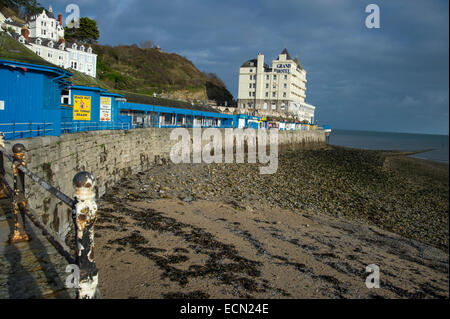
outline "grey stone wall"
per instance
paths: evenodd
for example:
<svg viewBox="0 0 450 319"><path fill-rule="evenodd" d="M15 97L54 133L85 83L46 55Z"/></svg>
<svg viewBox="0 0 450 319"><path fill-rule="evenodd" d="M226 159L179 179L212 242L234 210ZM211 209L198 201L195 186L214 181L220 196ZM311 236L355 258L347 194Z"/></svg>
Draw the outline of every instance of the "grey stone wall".
<svg viewBox="0 0 450 319"><path fill-rule="evenodd" d="M170 141L170 135L171 129L147 128L149 129L135 129L127 131L99 131L65 134L59 137L48 136L31 138L12 141L5 146L10 153L12 145L16 143L23 143L27 149L26 158L29 168L36 174L49 182L64 193L71 197L73 192L72 179L77 172L87 170L95 176L97 184L97 195L102 196L106 190L121 178L146 170L155 165L155 155L169 160L170 150L177 141ZM35 213L39 215L43 223L49 226L55 233L64 238L72 226L71 209L26 177L26 189L29 206ZM318 131L279 131L279 151L286 149L312 147L325 143L325 133ZM4 161L10 185L12 185L11 171L9 161ZM203 141L202 146L209 142ZM192 138L192 129L189 130Z"/></svg>

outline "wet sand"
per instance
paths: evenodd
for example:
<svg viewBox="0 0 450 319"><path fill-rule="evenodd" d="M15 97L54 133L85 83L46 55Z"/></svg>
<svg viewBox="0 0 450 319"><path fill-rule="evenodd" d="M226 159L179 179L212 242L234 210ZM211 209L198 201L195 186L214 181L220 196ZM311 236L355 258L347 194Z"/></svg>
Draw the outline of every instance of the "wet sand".
<svg viewBox="0 0 450 319"><path fill-rule="evenodd" d="M309 177L307 187L288 188L275 180L268 184L269 177L252 176L252 165L181 165L157 166L147 172L125 179L109 190L99 202L99 217L96 228L96 260L100 275L99 287L105 298L449 298L448 255L448 184L443 181L449 167L393 154L334 149L292 153L281 157L278 176L292 176L291 183L299 183L299 173ZM380 289L368 289L365 284L369 263L380 266ZM421 193L432 201L423 203L420 209L430 208L428 216L415 216ZM395 203L383 217L374 203ZM257 178L266 179L265 189L252 186L261 182ZM383 200L383 193L393 191L392 198ZM424 235L418 240L414 230L422 229ZM348 188L347 193L341 193L340 183ZM324 195L331 184L330 179L336 187ZM324 196L329 196L327 205L322 204ZM331 212L325 208L332 206L337 208ZM425 226L421 221L426 217L429 221ZM358 200L361 193L371 193ZM367 208L377 208L377 215ZM315 162L317 170L309 170ZM348 189L349 183L357 185ZM435 229L425 229L431 224ZM356 188L362 184L368 188ZM447 203L444 193L447 188Z"/></svg>

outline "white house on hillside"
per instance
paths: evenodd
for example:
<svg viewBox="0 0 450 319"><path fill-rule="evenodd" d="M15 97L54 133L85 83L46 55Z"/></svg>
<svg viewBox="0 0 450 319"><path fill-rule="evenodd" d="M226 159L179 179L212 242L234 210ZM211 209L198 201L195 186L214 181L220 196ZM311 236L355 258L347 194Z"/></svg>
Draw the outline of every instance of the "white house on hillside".
<svg viewBox="0 0 450 319"><path fill-rule="evenodd" d="M30 32L29 36L33 38L38 38L51 40L55 42L59 41L62 38L64 38L64 29L62 25L62 17L61 13L58 17L58 21L54 16L53 11L51 5L48 11L44 10L39 14L31 17L27 24Z"/></svg>
<svg viewBox="0 0 450 319"><path fill-rule="evenodd" d="M18 24L8 17L0 16L0 26L7 31L12 30L12 36L18 41L26 46L38 55L49 62L66 69L73 69L96 78L96 70L97 56L89 45L78 43L66 43L64 37L64 28L62 24L62 15L58 14L58 19L55 19L51 5L48 10L44 10L40 13L29 18L29 20L23 25Z"/></svg>

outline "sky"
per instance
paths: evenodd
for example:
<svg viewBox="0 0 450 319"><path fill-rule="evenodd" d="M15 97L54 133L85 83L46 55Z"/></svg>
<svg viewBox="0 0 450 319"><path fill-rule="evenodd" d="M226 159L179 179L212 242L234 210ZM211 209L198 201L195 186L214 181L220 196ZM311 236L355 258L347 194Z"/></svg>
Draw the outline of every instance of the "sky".
<svg viewBox="0 0 450 319"><path fill-rule="evenodd" d="M306 102L316 106L316 119L320 125L327 124L336 129L345 129L436 134L449 134L449 0L269 0L252 1L232 0L104 0L100 1L86 0L73 1L53 0L40 0L41 4L46 7L52 3L54 13L62 12L64 20L68 14L64 9L72 2L80 7L80 16L87 16L96 20L100 31L99 43L110 45L139 43L150 39L166 52L181 54L193 62L201 71L216 73L225 83L230 92L237 98L239 66L247 60L255 58L260 51L269 65L285 47L292 57L296 56L307 71ZM368 15L365 11L367 4L377 4L380 10L380 28L367 28L365 22Z"/></svg>

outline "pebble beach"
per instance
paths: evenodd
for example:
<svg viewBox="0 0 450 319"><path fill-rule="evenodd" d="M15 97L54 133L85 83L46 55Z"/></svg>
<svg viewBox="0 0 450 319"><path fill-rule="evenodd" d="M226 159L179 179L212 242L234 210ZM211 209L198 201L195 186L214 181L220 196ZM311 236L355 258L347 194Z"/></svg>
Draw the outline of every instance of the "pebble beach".
<svg viewBox="0 0 450 319"><path fill-rule="evenodd" d="M287 151L280 154L278 172L272 175L260 175L258 164L173 164L157 165L148 171L124 178L101 198L96 235L96 243L99 269L102 274L100 287L105 296L124 298L375 298L448 298L448 208L448 165L407 157L407 153L391 151L371 151L324 145L322 149ZM375 292L364 287L365 265L377 262L385 269L384 286ZM122 282L128 282L120 291L114 288L118 280ZM123 275L129 267L136 268L131 274Z"/></svg>

